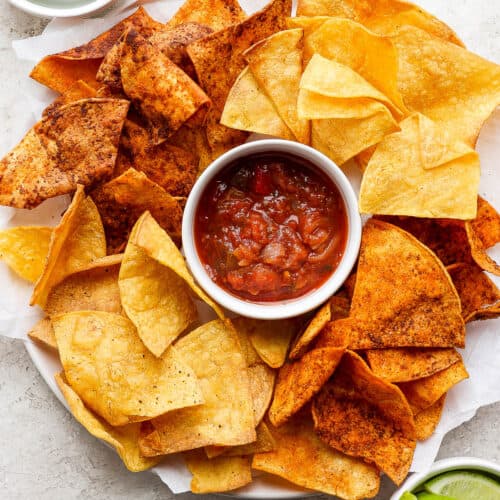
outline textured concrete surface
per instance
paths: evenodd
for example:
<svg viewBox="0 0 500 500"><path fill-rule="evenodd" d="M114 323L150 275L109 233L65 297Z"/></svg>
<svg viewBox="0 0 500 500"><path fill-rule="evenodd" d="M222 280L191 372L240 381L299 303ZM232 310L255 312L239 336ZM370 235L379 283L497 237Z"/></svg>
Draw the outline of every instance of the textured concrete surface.
<svg viewBox="0 0 500 500"><path fill-rule="evenodd" d="M132 474L126 471L115 454L88 434L65 410L51 393L35 369L21 342L0 338L0 500L68 500L72 499L127 500L145 500L168 499L174 497L158 478L149 473ZM470 48L484 56L500 62L500 1L494 0L420 0L420 4L438 15L453 26ZM22 81L27 77L30 67L16 60L10 48L11 40L40 33L46 21L34 18L17 11L4 0L0 0L0 140L8 129L13 100ZM464 455L476 456L500 462L500 403L481 409L473 419L446 435L438 458ZM377 500L387 500L394 488L385 481ZM178 495L177 500L193 499L193 494ZM210 500L217 497L205 496Z"/></svg>

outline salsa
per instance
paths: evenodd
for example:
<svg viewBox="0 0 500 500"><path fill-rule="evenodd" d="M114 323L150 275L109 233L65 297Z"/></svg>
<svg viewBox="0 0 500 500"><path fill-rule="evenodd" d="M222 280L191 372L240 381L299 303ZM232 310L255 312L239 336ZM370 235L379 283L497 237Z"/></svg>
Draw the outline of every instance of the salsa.
<svg viewBox="0 0 500 500"><path fill-rule="evenodd" d="M202 195L196 210L194 232L197 251L203 265L212 280L227 291L243 299L254 301L279 301L298 297L322 285L336 269L344 253L347 236L347 220L344 202L335 184L317 168L301 158L281 153L254 154L236 160L210 182Z"/></svg>

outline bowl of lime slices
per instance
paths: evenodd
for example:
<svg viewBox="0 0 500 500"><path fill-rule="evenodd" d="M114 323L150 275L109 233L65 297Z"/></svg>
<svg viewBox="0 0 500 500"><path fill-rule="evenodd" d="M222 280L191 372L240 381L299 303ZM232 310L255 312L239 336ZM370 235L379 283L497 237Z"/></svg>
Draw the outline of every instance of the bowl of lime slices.
<svg viewBox="0 0 500 500"><path fill-rule="evenodd" d="M468 457L454 457L435 462L428 472L412 474L397 492L392 495L391 500L500 500L500 465L485 460Z"/></svg>

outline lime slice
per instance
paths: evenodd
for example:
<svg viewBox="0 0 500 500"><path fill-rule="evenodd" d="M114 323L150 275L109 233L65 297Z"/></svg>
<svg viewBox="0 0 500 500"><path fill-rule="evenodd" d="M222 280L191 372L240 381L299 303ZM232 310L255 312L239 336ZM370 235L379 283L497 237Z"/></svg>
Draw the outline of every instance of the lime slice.
<svg viewBox="0 0 500 500"><path fill-rule="evenodd" d="M408 492L404 492L402 496L401 495L400 500L417 500L417 497L412 493Z"/></svg>
<svg viewBox="0 0 500 500"><path fill-rule="evenodd" d="M426 492L422 492L417 494L416 498L418 499L416 500L457 500L453 497L445 496L437 494Z"/></svg>
<svg viewBox="0 0 500 500"><path fill-rule="evenodd" d="M500 500L500 483L480 473L474 472L454 471L439 475L427 482L424 486L427 491L431 493L446 495L453 497L457 500Z"/></svg>

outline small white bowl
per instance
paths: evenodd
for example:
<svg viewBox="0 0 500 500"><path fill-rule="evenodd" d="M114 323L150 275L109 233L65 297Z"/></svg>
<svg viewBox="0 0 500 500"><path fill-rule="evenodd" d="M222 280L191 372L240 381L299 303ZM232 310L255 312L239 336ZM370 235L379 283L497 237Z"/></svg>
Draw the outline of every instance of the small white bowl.
<svg viewBox="0 0 500 500"><path fill-rule="evenodd" d="M227 309L243 316L259 319L281 319L296 316L314 309L323 303L339 289L348 276L358 256L361 237L361 223L356 196L349 181L340 168L323 154L312 148L296 142L274 139L266 139L244 144L229 151L213 162L203 173L196 182L187 200L184 212L182 227L182 236L183 248L188 265L198 283L214 300ZM318 288L298 298L273 302L252 302L241 299L229 293L213 282L205 270L197 253L194 234L195 213L201 196L210 181L221 172L224 168L237 159L259 153L287 153L306 160L315 166L328 176L337 187L345 203L348 226L347 242L344 254L337 268L326 282Z"/></svg>
<svg viewBox="0 0 500 500"><path fill-rule="evenodd" d="M90 0L85 4L72 7L51 7L38 4L34 1L26 0L8 0L12 5L30 14L41 17L78 17L99 11L110 4L116 0Z"/></svg>
<svg viewBox="0 0 500 500"><path fill-rule="evenodd" d="M500 481L500 465L486 460L469 457L455 457L436 461L431 467L429 471L425 472L412 474L398 490L392 495L390 500L399 500L405 491L411 492L433 477L443 473L455 470L475 470L485 472L497 476Z"/></svg>

